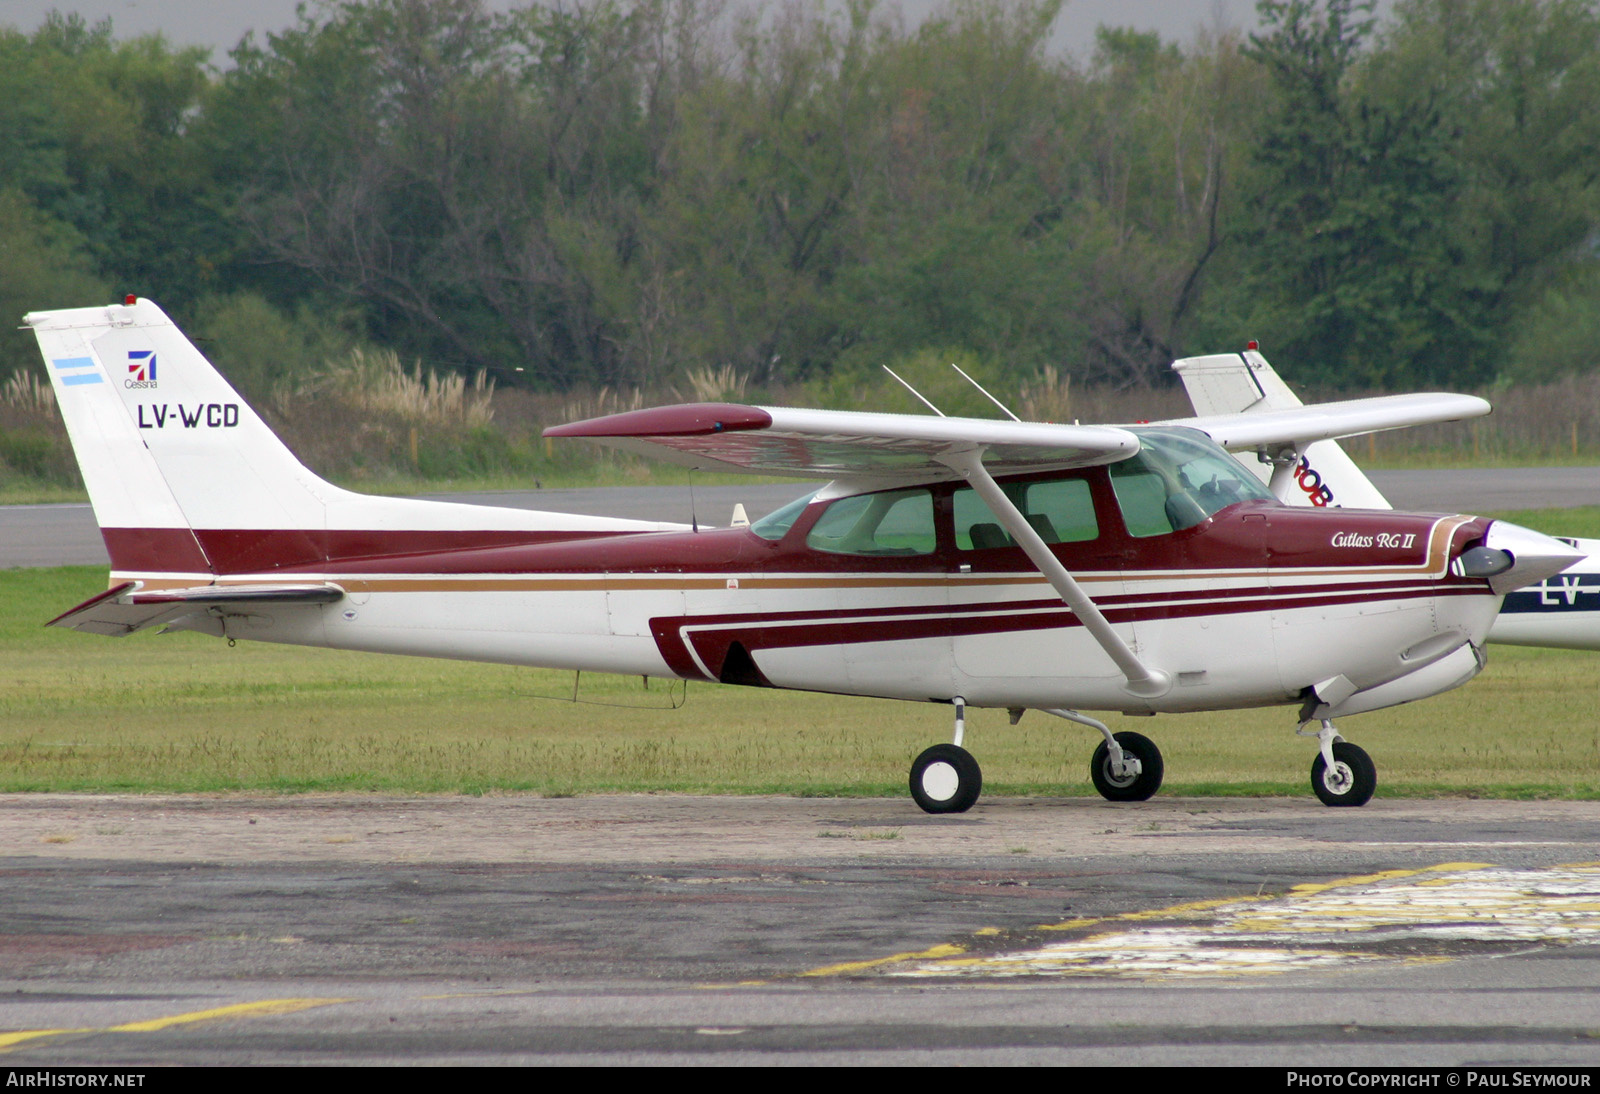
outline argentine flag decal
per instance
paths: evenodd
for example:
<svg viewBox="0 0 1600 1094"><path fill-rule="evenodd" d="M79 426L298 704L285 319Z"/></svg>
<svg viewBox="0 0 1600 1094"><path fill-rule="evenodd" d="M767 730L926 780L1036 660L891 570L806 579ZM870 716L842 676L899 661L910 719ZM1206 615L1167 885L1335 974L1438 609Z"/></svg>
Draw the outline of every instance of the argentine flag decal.
<svg viewBox="0 0 1600 1094"><path fill-rule="evenodd" d="M102 383L103 379L92 357L75 357L53 360L54 367L60 374L61 383L65 386L72 386Z"/></svg>

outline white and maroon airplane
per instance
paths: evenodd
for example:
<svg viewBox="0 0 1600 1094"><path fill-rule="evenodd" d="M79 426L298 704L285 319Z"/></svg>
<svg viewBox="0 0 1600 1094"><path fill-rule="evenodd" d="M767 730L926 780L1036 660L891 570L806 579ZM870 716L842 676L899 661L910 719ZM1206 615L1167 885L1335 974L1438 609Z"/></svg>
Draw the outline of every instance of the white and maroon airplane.
<svg viewBox="0 0 1600 1094"><path fill-rule="evenodd" d="M158 625L237 639L692 679L953 704L956 740L926 749L911 766L911 795L928 812L964 811L979 797L982 773L962 742L967 706L1044 711L1100 732L1090 774L1109 800L1148 799L1163 779L1160 751L1141 733L1114 733L1082 709L1145 715L1292 704L1319 740L1312 788L1327 805L1362 805L1377 785L1371 759L1337 734L1332 719L1418 699L1464 684L1483 667L1483 644L1506 592L1558 572L1578 556L1565 544L1513 525L1470 516L1286 507L1222 446L1280 452L1327 439L1487 413L1484 401L1462 395L1410 395L1123 428L709 404L641 410L549 429L547 436L583 438L698 468L831 477L830 484L750 525L722 530L361 495L333 486L307 471L155 304L130 297L125 304L27 315L38 338L112 562L109 590L56 618L54 624L115 637Z"/></svg>

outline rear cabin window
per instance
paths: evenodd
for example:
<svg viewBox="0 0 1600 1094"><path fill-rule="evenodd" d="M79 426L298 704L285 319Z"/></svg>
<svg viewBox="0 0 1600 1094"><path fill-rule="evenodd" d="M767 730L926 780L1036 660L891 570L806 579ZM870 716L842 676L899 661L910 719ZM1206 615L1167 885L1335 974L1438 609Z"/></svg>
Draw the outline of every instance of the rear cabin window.
<svg viewBox="0 0 1600 1094"><path fill-rule="evenodd" d="M1084 478L1040 482L1001 484L1002 489L1034 529L1047 544L1091 541L1099 537L1099 530L1089 483ZM953 498L956 544L960 550L977 550L1014 546L1014 539L975 491L965 488L955 491Z"/></svg>
<svg viewBox="0 0 1600 1094"><path fill-rule="evenodd" d="M930 554L936 549L933 498L929 490L917 489L853 496L834 501L811 528L806 541L808 547L822 552L868 556L906 556Z"/></svg>

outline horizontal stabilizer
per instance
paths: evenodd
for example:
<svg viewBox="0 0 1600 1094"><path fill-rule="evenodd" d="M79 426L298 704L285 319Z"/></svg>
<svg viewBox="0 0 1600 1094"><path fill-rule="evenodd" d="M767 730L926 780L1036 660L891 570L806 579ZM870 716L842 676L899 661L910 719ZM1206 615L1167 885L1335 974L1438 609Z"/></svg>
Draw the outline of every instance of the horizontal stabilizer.
<svg viewBox="0 0 1600 1094"><path fill-rule="evenodd" d="M184 618L220 609L226 614L240 614L244 608L272 604L327 604L343 599L344 591L332 583L211 585L185 588L141 591L142 582L126 582L106 590L46 624L119 638L153 626L173 624Z"/></svg>

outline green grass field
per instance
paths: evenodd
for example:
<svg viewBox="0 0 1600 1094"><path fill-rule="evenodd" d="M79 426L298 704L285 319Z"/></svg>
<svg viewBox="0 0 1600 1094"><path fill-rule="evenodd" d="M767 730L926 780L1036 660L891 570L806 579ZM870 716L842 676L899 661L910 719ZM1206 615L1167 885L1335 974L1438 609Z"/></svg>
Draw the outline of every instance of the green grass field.
<svg viewBox="0 0 1600 1094"><path fill-rule="evenodd" d="M109 639L42 627L43 622L104 587L104 570L75 568L0 571L0 642L10 681L0 698L0 790L172 792L345 790L466 793L530 791L554 795L615 791L845 795L903 795L909 762L924 746L950 738L949 707L716 686L588 675L575 682L571 673L241 643L235 647L195 634ZM1600 662L1592 654L1496 647L1487 672L1463 689L1425 702L1348 719L1340 728L1375 756L1382 794L1600 798ZM1292 708L1110 721L1115 729L1134 728L1157 740L1167 758L1166 793L1192 795L1307 795L1313 741L1294 737ZM1013 728L1002 711L972 711L967 742L983 764L987 794L1092 795L1086 772L1095 734L1034 712ZM1553 530L1595 535L1600 512L1565 511Z"/></svg>

